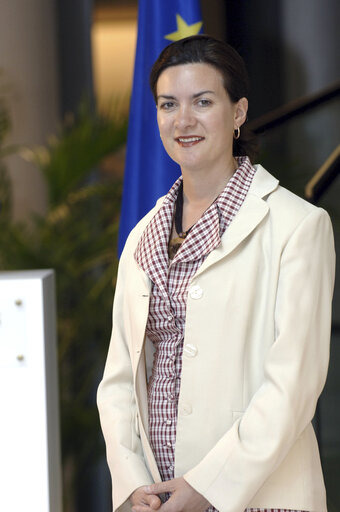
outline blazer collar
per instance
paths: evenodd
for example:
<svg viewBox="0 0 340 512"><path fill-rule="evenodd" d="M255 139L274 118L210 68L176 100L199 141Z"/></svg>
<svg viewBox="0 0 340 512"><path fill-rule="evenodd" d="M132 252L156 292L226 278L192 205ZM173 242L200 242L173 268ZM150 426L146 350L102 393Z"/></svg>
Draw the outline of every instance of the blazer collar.
<svg viewBox="0 0 340 512"><path fill-rule="evenodd" d="M265 198L277 188L279 184L278 180L270 174L260 165L255 165L256 172L244 202L230 225L221 238L221 242L220 246L210 253L198 270L195 277L202 273L209 267L228 255L248 236L249 236L265 217L268 214L269 208Z"/></svg>
<svg viewBox="0 0 340 512"><path fill-rule="evenodd" d="M263 219L268 214L269 208L266 201L267 196L277 189L279 181L274 177L259 164L255 164L256 172L246 197L240 209L224 234L221 238L221 244L211 252L200 267L195 275L196 276L218 261L232 252L256 227ZM147 216L140 226L143 231L148 223L162 206L166 196L158 200L156 206Z"/></svg>
<svg viewBox="0 0 340 512"><path fill-rule="evenodd" d="M263 198L267 196L272 192L278 188L279 182L276 178L269 173L263 166L259 164L255 164L254 166L257 172L256 172L253 180L249 190L249 193L253 194L259 197L259 198Z"/></svg>

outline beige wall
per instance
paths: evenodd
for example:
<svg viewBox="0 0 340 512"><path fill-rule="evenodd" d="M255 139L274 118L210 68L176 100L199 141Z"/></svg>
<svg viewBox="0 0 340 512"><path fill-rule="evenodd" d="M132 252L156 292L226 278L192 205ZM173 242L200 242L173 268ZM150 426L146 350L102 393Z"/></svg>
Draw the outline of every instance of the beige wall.
<svg viewBox="0 0 340 512"><path fill-rule="evenodd" d="M122 112L128 112L132 83L137 33L137 8L123 8L107 7L95 9L91 34L92 43L93 72L95 93L98 107L100 111L107 113L119 102Z"/></svg>
<svg viewBox="0 0 340 512"><path fill-rule="evenodd" d="M57 52L56 47L56 19L53 0L1 0L0 7L0 68L3 73L2 81L9 85L7 97L7 103L10 109L12 121L12 130L8 142L30 146L43 144L48 136L56 131L59 121ZM26 217L29 211L44 212L47 204L46 192L43 180L38 171L33 165L24 161L18 156L12 156L6 160L12 181L14 193L14 213L16 218Z"/></svg>

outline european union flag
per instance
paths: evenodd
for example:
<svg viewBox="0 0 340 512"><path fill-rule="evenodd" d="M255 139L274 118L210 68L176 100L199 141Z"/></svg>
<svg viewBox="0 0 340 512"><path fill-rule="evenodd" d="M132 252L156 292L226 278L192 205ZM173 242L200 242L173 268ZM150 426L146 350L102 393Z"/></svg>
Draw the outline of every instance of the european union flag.
<svg viewBox="0 0 340 512"><path fill-rule="evenodd" d="M138 32L133 85L130 107L126 162L125 168L123 197L121 213L119 240L119 255L122 250L129 232L142 217L152 208L159 197L167 192L180 173L179 166L170 159L163 148L159 135L156 118L156 108L149 85L149 74L152 66L162 49L173 41L199 33L202 27L202 19L199 0L139 0L138 19Z"/></svg>

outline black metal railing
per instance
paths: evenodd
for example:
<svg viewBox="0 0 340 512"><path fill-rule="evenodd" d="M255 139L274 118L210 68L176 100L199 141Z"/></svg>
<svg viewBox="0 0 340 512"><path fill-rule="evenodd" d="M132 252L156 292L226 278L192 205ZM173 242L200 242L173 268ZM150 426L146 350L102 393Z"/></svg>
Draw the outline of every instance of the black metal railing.
<svg viewBox="0 0 340 512"><path fill-rule="evenodd" d="M311 203L316 203L323 194L330 186L334 181L340 173L340 143L324 163L307 184L305 188L305 196Z"/></svg>
<svg viewBox="0 0 340 512"><path fill-rule="evenodd" d="M254 133L259 134L280 125L293 118L315 108L316 107L331 100L336 97L340 96L340 81L338 81L316 93L307 95L289 102L249 122L249 127Z"/></svg>
<svg viewBox="0 0 340 512"><path fill-rule="evenodd" d="M305 96L292 101L265 114L248 123L249 128L256 134L263 133L268 130L283 124L290 120L340 96L340 81L338 81L316 93ZM307 184L305 188L305 196L311 203L316 203L324 193L335 180L340 173L340 146L339 144Z"/></svg>

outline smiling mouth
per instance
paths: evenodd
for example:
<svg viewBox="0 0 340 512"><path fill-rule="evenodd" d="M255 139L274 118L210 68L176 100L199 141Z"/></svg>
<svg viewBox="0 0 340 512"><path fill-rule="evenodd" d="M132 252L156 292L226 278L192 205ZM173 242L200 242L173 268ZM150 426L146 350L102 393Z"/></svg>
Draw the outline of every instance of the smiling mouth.
<svg viewBox="0 0 340 512"><path fill-rule="evenodd" d="M183 147L189 147L194 145L204 140L204 137L196 136L188 136L186 137L177 137L175 140Z"/></svg>

